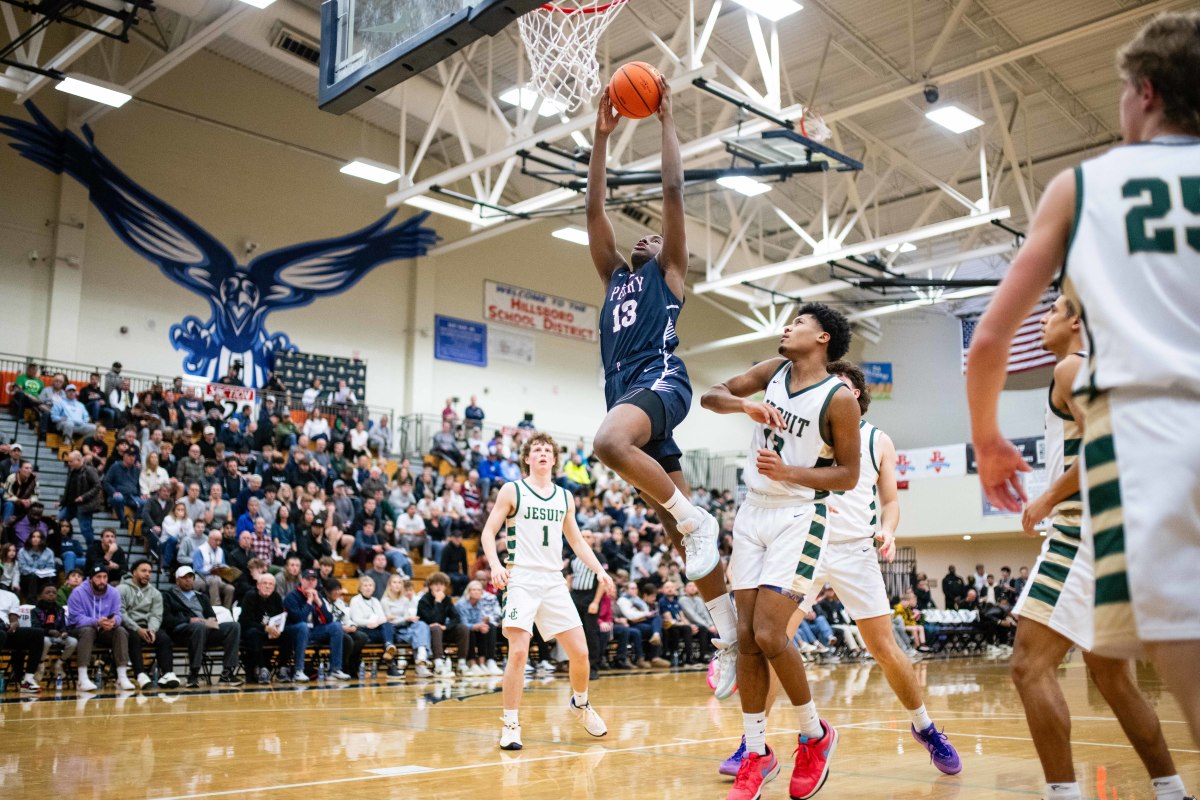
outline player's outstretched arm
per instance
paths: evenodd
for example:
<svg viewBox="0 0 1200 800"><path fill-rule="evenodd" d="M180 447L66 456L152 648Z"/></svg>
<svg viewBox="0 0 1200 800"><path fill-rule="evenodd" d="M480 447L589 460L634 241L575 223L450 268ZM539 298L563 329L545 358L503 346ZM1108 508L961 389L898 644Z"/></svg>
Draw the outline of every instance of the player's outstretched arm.
<svg viewBox="0 0 1200 800"><path fill-rule="evenodd" d="M1022 515L1022 525L1026 535L1033 535L1039 522L1049 516L1056 506L1080 491L1080 463L1077 459L1071 466L1048 487L1044 493L1027 504ZM1084 418L1081 410L1076 405L1070 391L1084 358L1075 354L1070 354L1056 365L1054 372L1054 388L1053 399L1059 406L1066 405L1082 431Z"/></svg>
<svg viewBox="0 0 1200 800"><path fill-rule="evenodd" d="M668 286L678 299L683 299L685 291L685 282L688 266L688 255L683 197L684 182L682 161L676 128L673 118L671 89L665 78L659 76L661 99L658 113L662 128L662 162L663 200L662 204L663 244L659 260Z"/></svg>
<svg viewBox="0 0 1200 800"><path fill-rule="evenodd" d="M607 285L613 273L625 264L616 247L615 233L605 210L605 200L607 188L607 140L619 120L613 108L606 88L601 96L597 113L592 150L589 161L586 195L586 219L590 254L601 280Z"/></svg>
<svg viewBox="0 0 1200 800"><path fill-rule="evenodd" d="M504 588L508 579L508 572L500 562L494 537L504 526L507 519L514 510L516 502L516 494L512 483L506 483L501 487L494 505L481 533L481 543L492 573L492 583L499 588Z"/></svg>
<svg viewBox="0 0 1200 800"><path fill-rule="evenodd" d="M702 407L713 412L722 414L745 413L756 422L776 428L783 428L783 422L779 410L767 403L750 401L746 398L764 390L777 370L787 360L782 358L773 358L759 363L745 372L711 388L701 398Z"/></svg>
<svg viewBox="0 0 1200 800"><path fill-rule="evenodd" d="M880 552L890 563L895 559L895 535L900 517L900 508L896 478L896 453L893 441L886 433L879 431L877 442L879 450L879 472L877 483L880 505L880 533L875 537L881 541Z"/></svg>
<svg viewBox="0 0 1200 800"><path fill-rule="evenodd" d="M761 475L770 479L791 483L823 491L849 491L857 484L860 473L860 412L857 400L848 390L844 391L839 387L830 400L826 416L829 428L828 437L833 441L834 465L818 467L797 467L784 464L779 453L770 449L759 449L756 455L756 467Z"/></svg>
<svg viewBox="0 0 1200 800"><path fill-rule="evenodd" d="M572 550L588 568L597 575L597 585L607 591L613 587L612 581L590 547L587 546L577 525L574 497L568 492L567 497L567 511L563 525L563 532ZM600 595L598 591L596 597L597 601Z"/></svg>
<svg viewBox="0 0 1200 800"><path fill-rule="evenodd" d="M1005 380L1009 346L1018 328L1052 280L1056 270L1063 264L1072 223L1076 189L1073 172L1061 172L1048 186L1031 225L1028 237L976 328L967 359L966 385L980 480L988 500L996 507L1015 512L1021 510L1021 503L1027 499L1017 473L1030 469L1017 450L1001 433L997 418L998 398Z"/></svg>

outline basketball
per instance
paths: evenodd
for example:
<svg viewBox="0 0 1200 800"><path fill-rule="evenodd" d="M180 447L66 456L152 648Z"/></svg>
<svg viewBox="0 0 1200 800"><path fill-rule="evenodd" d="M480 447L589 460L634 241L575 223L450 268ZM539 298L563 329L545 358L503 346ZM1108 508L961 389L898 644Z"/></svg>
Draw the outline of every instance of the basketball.
<svg viewBox="0 0 1200 800"><path fill-rule="evenodd" d="M641 61L628 63L620 67L609 82L609 95L613 106L622 116L633 119L645 118L656 112L659 107L661 99L661 92L658 82L660 74L652 65Z"/></svg>

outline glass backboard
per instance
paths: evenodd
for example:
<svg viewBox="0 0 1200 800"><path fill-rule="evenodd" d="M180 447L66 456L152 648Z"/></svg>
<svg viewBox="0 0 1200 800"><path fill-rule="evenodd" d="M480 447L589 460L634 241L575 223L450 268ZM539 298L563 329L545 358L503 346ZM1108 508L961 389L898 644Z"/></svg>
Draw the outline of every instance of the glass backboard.
<svg viewBox="0 0 1200 800"><path fill-rule="evenodd" d="M326 0L322 6L319 106L324 110L339 114L349 110L403 81L431 67L484 35L493 35L525 13L541 5L541 0Z"/></svg>

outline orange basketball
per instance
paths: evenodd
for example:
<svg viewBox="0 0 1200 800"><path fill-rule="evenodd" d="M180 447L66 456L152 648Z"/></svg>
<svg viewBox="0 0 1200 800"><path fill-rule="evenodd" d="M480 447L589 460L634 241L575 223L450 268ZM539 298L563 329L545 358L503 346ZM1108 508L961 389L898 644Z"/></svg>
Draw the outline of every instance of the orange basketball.
<svg viewBox="0 0 1200 800"><path fill-rule="evenodd" d="M627 118L638 119L648 117L659 109L661 93L658 81L660 74L652 65L639 61L628 63L620 67L610 80L609 87L609 95L613 106L619 114Z"/></svg>

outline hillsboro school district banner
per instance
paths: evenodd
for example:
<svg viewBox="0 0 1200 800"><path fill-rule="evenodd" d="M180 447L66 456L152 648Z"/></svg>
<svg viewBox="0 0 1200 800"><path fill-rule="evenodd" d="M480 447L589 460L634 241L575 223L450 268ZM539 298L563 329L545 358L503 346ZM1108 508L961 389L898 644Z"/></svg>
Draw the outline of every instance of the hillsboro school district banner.
<svg viewBox="0 0 1200 800"><path fill-rule="evenodd" d="M598 307L584 303L490 280L485 280L484 317L488 321L590 342L598 341Z"/></svg>

